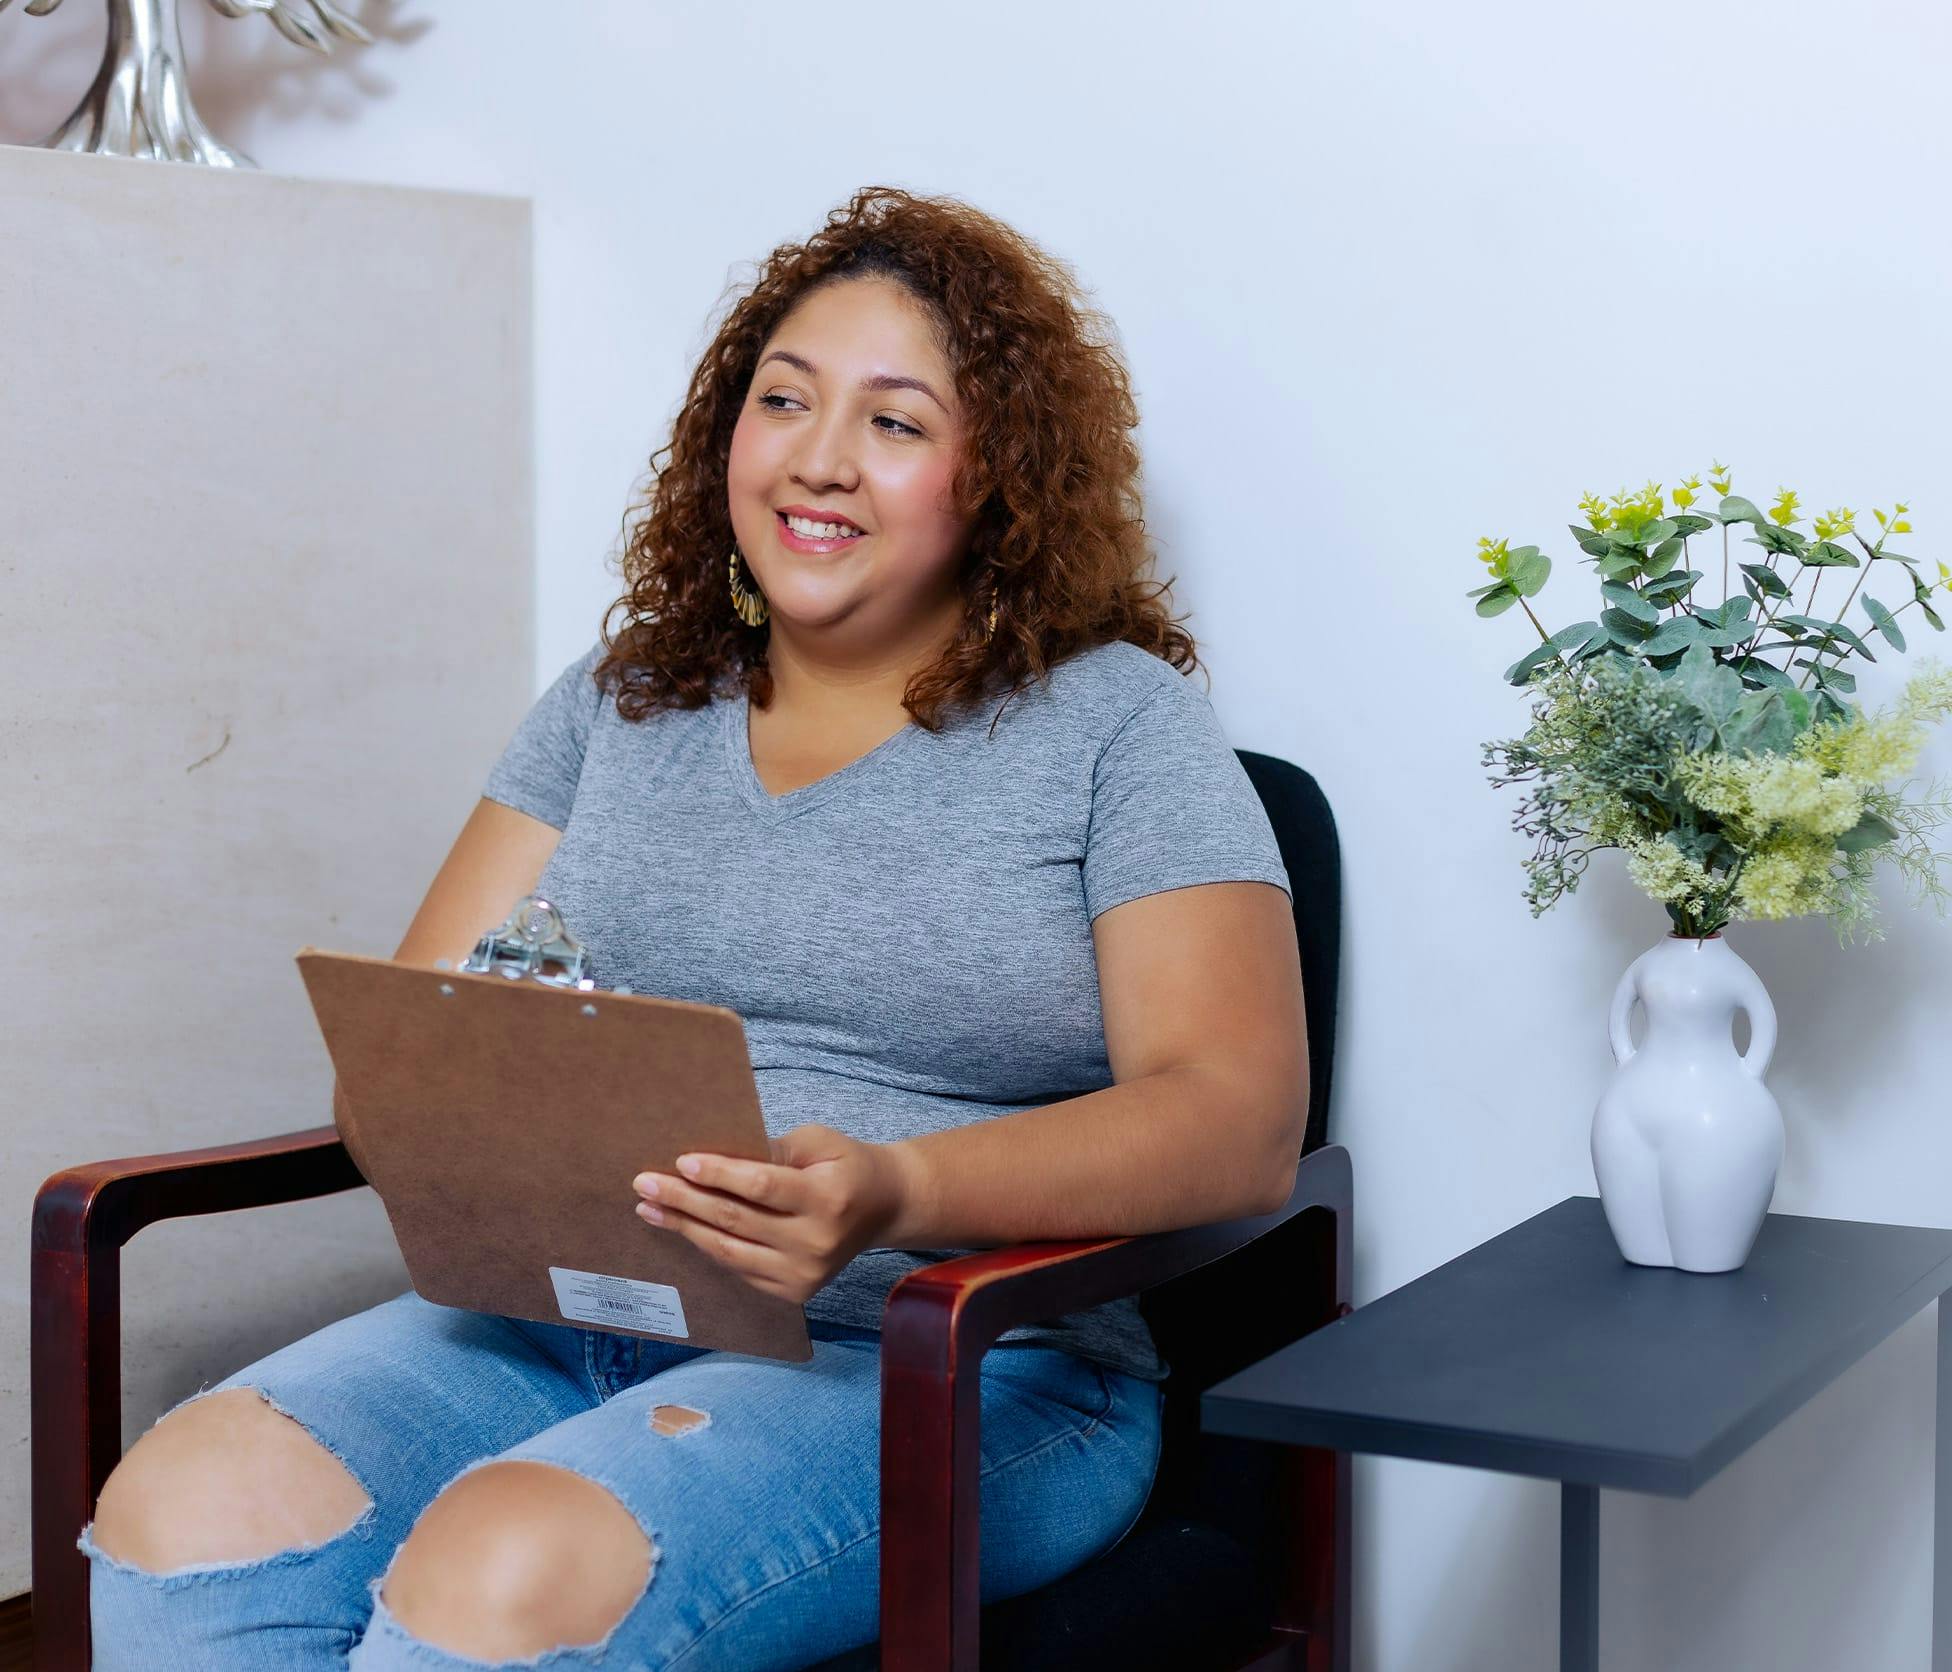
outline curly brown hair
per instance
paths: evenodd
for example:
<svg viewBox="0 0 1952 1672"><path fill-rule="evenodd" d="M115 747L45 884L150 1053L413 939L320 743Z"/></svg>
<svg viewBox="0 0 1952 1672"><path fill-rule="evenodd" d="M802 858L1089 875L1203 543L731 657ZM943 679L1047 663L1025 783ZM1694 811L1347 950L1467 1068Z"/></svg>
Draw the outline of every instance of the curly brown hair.
<svg viewBox="0 0 1952 1672"><path fill-rule="evenodd" d="M1110 319L1083 304L1072 270L1009 227L952 196L919 197L897 187L864 186L805 242L779 245L732 305L696 369L669 443L650 457L651 492L625 515L624 594L608 609L598 681L619 687L618 712L635 721L660 708L704 706L729 676L763 709L773 696L765 626L748 627L732 609L725 564L734 541L726 485L731 438L761 353L793 308L820 287L856 278L891 278L925 305L945 350L965 417L967 442L950 488L959 514L976 516L960 583L968 604L957 637L907 684L903 706L925 730L939 730L943 708L979 704L1000 684L1018 692L1068 656L1108 641L1132 641L1185 672L1200 665L1192 637L1167 612L1170 583L1143 579L1152 557L1142 514L1136 404ZM988 600L996 604L996 631L986 638ZM627 621L612 639L607 624L621 610Z"/></svg>

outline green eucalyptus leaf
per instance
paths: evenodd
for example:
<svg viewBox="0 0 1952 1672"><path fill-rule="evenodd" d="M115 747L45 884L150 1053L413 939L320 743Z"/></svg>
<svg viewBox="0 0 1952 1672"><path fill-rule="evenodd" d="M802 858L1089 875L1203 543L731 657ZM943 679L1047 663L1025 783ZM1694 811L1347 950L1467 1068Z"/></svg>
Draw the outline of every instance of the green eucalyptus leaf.
<svg viewBox="0 0 1952 1672"><path fill-rule="evenodd" d="M1643 547L1658 547L1670 539L1678 537L1674 522L1664 517L1651 520L1634 529L1634 540Z"/></svg>
<svg viewBox="0 0 1952 1672"><path fill-rule="evenodd" d="M1744 562L1739 565L1742 572L1754 582L1762 594L1772 597L1788 597L1791 589L1784 580L1765 564Z"/></svg>
<svg viewBox="0 0 1952 1672"><path fill-rule="evenodd" d="M1811 720L1811 700L1803 690L1793 688L1779 693L1788 708L1793 730L1798 733L1809 728Z"/></svg>
<svg viewBox="0 0 1952 1672"><path fill-rule="evenodd" d="M1791 688L1785 677L1785 687L1744 693L1722 732L1723 745L1729 752L1737 754L1777 753L1788 747L1796 732L1787 695Z"/></svg>
<svg viewBox="0 0 1952 1672"><path fill-rule="evenodd" d="M1647 601L1663 608L1672 606L1687 596L1702 577L1701 572L1690 569L1669 575L1655 583L1644 587L1641 594ZM1699 616L1705 612L1698 611L1692 612Z"/></svg>
<svg viewBox="0 0 1952 1672"><path fill-rule="evenodd" d="M1518 594L1525 597L1535 596L1544 586L1551 570L1551 559L1540 553L1536 547L1528 547L1512 554L1512 560L1508 568L1507 580Z"/></svg>
<svg viewBox="0 0 1952 1672"><path fill-rule="evenodd" d="M1678 536L1671 536L1655 546L1648 556L1644 568L1648 578L1658 579L1668 574L1679 560L1682 554L1682 544Z"/></svg>
<svg viewBox="0 0 1952 1672"><path fill-rule="evenodd" d="M1708 626L1718 628L1732 628L1748 619L1752 605L1751 599L1742 593L1728 598L1720 605L1713 608L1696 610L1697 616Z"/></svg>
<svg viewBox="0 0 1952 1672"><path fill-rule="evenodd" d="M1605 638L1604 630L1594 622L1581 622L1561 629L1550 636L1550 644L1557 650L1577 649L1582 647L1596 637Z"/></svg>
<svg viewBox="0 0 1952 1672"><path fill-rule="evenodd" d="M1625 648L1637 651L1644 642L1651 637L1655 629L1651 624L1636 617L1619 608L1609 608L1601 612L1600 620L1612 641Z"/></svg>
<svg viewBox="0 0 1952 1672"><path fill-rule="evenodd" d="M1584 525L1569 525L1570 532L1582 551L1592 556L1602 556L1611 549L1610 544L1602 533Z"/></svg>
<svg viewBox="0 0 1952 1672"><path fill-rule="evenodd" d="M1589 640L1586 646L1570 658L1575 666L1594 660L1603 655L1618 653L1609 634L1602 628L1593 639Z"/></svg>
<svg viewBox="0 0 1952 1672"><path fill-rule="evenodd" d="M1825 690L1818 695L1814 707L1815 721L1819 724L1849 720L1850 712L1847 706Z"/></svg>
<svg viewBox="0 0 1952 1672"><path fill-rule="evenodd" d="M1922 614L1935 631L1945 631L1944 622L1932 606L1921 599L1918 604Z"/></svg>
<svg viewBox="0 0 1952 1672"><path fill-rule="evenodd" d="M1865 593L1859 598L1866 614L1875 624L1877 629L1894 648L1901 652L1906 650L1906 641L1891 612L1879 601Z"/></svg>
<svg viewBox="0 0 1952 1672"><path fill-rule="evenodd" d="M1794 665L1813 668L1815 681L1820 688L1834 688L1847 694L1855 692L1857 683L1854 675L1836 666L1825 664L1819 660L1804 659Z"/></svg>
<svg viewBox="0 0 1952 1672"><path fill-rule="evenodd" d="M1898 833L1892 825L1877 814L1868 811L1863 813L1858 824L1836 838L1838 848L1847 853L1856 853L1894 840Z"/></svg>
<svg viewBox="0 0 1952 1672"><path fill-rule="evenodd" d="M1751 655L1731 664L1740 677L1747 681L1752 679L1760 685L1775 689L1787 689L1793 687L1794 682L1780 669Z"/></svg>
<svg viewBox="0 0 1952 1672"><path fill-rule="evenodd" d="M1876 658L1862 639L1845 624L1798 614L1778 614L1770 625L1810 632L1830 641L1840 640L1852 646L1869 661L1875 662Z"/></svg>
<svg viewBox="0 0 1952 1672"><path fill-rule="evenodd" d="M1659 620L1659 611L1639 593L1626 585L1610 582L1602 585L1603 596L1620 610L1649 626L1657 624Z"/></svg>
<svg viewBox="0 0 1952 1672"><path fill-rule="evenodd" d="M1754 504L1745 498L1733 495L1722 498L1718 510L1718 520L1723 523L1744 522L1760 525L1764 523L1763 514Z"/></svg>
<svg viewBox="0 0 1952 1672"><path fill-rule="evenodd" d="M1683 688L1690 700L1718 732L1732 714L1743 690L1742 683L1732 670L1716 661L1705 642L1697 642L1687 650L1680 665Z"/></svg>
<svg viewBox="0 0 1952 1672"><path fill-rule="evenodd" d="M1867 661L1875 663L1876 659L1866 642L1844 623L1829 623L1832 637L1843 641L1851 646Z"/></svg>
<svg viewBox="0 0 1952 1672"><path fill-rule="evenodd" d="M1830 566L1860 566L1860 559L1846 548L1834 541L1820 540L1801 556L1805 566L1825 567Z"/></svg>
<svg viewBox="0 0 1952 1672"><path fill-rule="evenodd" d="M1669 520L1673 523L1677 535L1685 538L1713 526L1712 520L1705 516L1681 512L1671 513Z"/></svg>
<svg viewBox="0 0 1952 1672"><path fill-rule="evenodd" d="M1490 594L1481 598L1475 607L1477 615L1488 618L1499 615L1518 602L1518 594L1502 581Z"/></svg>
<svg viewBox="0 0 1952 1672"><path fill-rule="evenodd" d="M1870 654L1870 647L1839 620L1823 620L1812 615L1778 615L1769 625L1808 630L1829 645L1841 640L1866 661L1875 661L1879 658ZM1809 646L1813 640L1798 637L1798 646Z"/></svg>
<svg viewBox="0 0 1952 1672"><path fill-rule="evenodd" d="M1681 650L1694 643L1701 629L1693 617L1683 614L1663 622L1643 646L1643 653L1652 656L1663 655L1671 651Z"/></svg>
<svg viewBox="0 0 1952 1672"><path fill-rule="evenodd" d="M1532 673L1547 662L1557 659L1557 648L1548 643L1542 643L1506 670L1504 677L1512 685L1522 687L1528 683Z"/></svg>
<svg viewBox="0 0 1952 1672"><path fill-rule="evenodd" d="M1612 551L1596 564L1597 571L1603 581L1616 581L1631 578L1640 571L1641 555L1636 548L1628 548L1623 551Z"/></svg>
<svg viewBox="0 0 1952 1672"><path fill-rule="evenodd" d="M1756 534L1746 538L1745 543L1756 544L1771 552L1781 555L1788 554L1798 555L1800 560L1808 544L1807 538L1794 530L1769 523L1756 524Z"/></svg>

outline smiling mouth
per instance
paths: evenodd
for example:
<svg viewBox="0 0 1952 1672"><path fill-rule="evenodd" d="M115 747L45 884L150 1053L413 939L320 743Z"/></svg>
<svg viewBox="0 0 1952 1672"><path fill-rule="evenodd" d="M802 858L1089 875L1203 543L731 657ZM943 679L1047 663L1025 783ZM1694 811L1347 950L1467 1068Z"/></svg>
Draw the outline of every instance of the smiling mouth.
<svg viewBox="0 0 1952 1672"><path fill-rule="evenodd" d="M865 532L851 524L838 521L818 522L776 511L775 516L782 543L792 550L804 552L829 553L848 547L866 537Z"/></svg>

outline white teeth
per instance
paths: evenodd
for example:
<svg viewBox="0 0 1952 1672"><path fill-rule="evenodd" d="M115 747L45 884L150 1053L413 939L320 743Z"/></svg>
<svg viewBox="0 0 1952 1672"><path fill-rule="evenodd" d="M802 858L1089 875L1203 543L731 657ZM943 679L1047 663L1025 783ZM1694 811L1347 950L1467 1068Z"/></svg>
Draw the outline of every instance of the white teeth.
<svg viewBox="0 0 1952 1672"><path fill-rule="evenodd" d="M862 531L847 523L818 523L789 514L784 517L788 527L803 537L811 538L830 539L861 534Z"/></svg>

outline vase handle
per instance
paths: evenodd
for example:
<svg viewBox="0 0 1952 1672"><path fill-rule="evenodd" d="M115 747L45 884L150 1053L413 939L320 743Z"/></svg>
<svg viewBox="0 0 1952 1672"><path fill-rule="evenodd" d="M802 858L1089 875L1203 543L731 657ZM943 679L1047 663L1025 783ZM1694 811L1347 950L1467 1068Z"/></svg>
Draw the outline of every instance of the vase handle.
<svg viewBox="0 0 1952 1672"><path fill-rule="evenodd" d="M1616 1065L1624 1065L1633 1058L1637 1049L1632 1042L1630 1028L1631 1010L1638 996L1637 979L1642 959L1636 958L1620 978L1614 993L1608 1019L1608 1034Z"/></svg>
<svg viewBox="0 0 1952 1672"><path fill-rule="evenodd" d="M1766 989L1754 971L1745 966L1738 972L1737 1005L1749 1015L1751 1038L1748 1050L1738 1058L1744 1071L1760 1081L1767 1072L1777 1042L1778 1030L1776 1011Z"/></svg>

